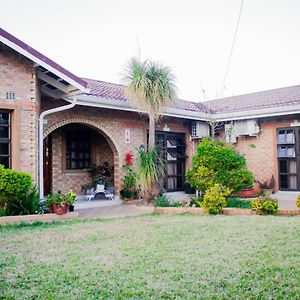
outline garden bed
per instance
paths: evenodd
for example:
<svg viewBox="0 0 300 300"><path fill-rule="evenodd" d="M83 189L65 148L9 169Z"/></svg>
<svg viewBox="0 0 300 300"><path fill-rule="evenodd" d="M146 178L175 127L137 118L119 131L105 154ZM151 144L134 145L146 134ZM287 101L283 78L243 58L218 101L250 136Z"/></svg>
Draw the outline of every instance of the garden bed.
<svg viewBox="0 0 300 300"><path fill-rule="evenodd" d="M46 222L61 221L70 220L78 217L79 213L77 212L70 212L62 215L52 214L53 213L45 214L26 215L12 216L6 216L0 217L0 225L9 224L14 224L24 222L28 223L32 223L36 221L42 222Z"/></svg>
<svg viewBox="0 0 300 300"><path fill-rule="evenodd" d="M202 208L194 207L155 207L154 212L154 213L163 214L181 214L185 213L200 214L206 214L206 213ZM228 215L259 215L260 213L256 210L252 209L234 208L226 208L224 209L223 210L223 214ZM278 210L278 215L282 215L286 216L293 215L300 215L300 209L295 209L297 210Z"/></svg>

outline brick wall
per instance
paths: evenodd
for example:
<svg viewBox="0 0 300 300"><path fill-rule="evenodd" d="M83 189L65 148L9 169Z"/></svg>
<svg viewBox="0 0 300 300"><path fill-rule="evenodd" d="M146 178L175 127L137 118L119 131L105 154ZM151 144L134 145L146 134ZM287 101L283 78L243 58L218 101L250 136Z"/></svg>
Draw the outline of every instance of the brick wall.
<svg viewBox="0 0 300 300"><path fill-rule="evenodd" d="M124 174L123 169L124 159L127 152L133 151L136 157L140 145L146 145L148 122L146 117L130 112L125 112L114 110L78 106L72 109L47 116L47 123L45 126L45 136L57 129L67 124L74 123L80 123L91 127L100 134L107 143L103 144L100 139L101 146L98 145L99 151L97 150L99 162L101 156L103 161L108 159L112 161L111 153L113 153L114 169L115 167L114 181L117 194L122 187ZM185 120L173 118L161 118L157 125L157 130L162 130L167 126L171 132L181 132L186 133L187 151L188 156L187 165L190 166L190 159L192 148L189 138L189 125ZM53 186L55 190L65 182L65 186L69 186L78 191L79 181L81 186L86 179L85 175L80 172L79 173L65 176L66 180L62 180L62 178L57 176L57 170L53 170ZM56 105L61 105L62 101L55 101L44 99L43 103L47 109ZM61 167L61 158L57 152L53 151L53 156L60 158L60 162L53 164L53 168L57 168ZM125 129L130 129L130 143L125 142ZM109 147L112 152L106 156L109 151ZM60 168L60 173L64 171Z"/></svg>
<svg viewBox="0 0 300 300"><path fill-rule="evenodd" d="M65 136L64 126L55 130L52 134L52 152L53 156L52 163L52 186L53 192L60 190L63 192L66 192L71 189L77 194L81 194L81 186L85 184L90 183L91 179L89 178L88 173L84 170L75 171L73 170L66 170L64 165L65 159L65 149L66 145ZM112 150L109 144L105 138L97 132L93 132L92 135L91 151L92 153L92 163L99 164L103 163L107 161L112 165L114 165L114 155Z"/></svg>
<svg viewBox="0 0 300 300"><path fill-rule="evenodd" d="M278 190L278 170L277 147L277 143L276 139L277 129L280 128L290 127L294 119L300 119L300 116L296 116L294 117L287 117L286 119L276 120L277 119L263 121L260 126L260 132L258 137L239 137L237 143L233 146L237 151L245 156L249 168L253 173L256 179L260 180L267 180L273 175L275 180L276 190ZM252 148L254 144L255 148Z"/></svg>
<svg viewBox="0 0 300 300"><path fill-rule="evenodd" d="M33 179L37 182L37 177L38 173L37 166L37 152L38 146L37 131L37 127L40 96L39 95L35 71L33 63L4 45L0 45L0 109L11 111L12 121L12 125L11 158L12 156L11 167L14 169L24 171L30 173ZM15 92L15 100L6 100L6 92Z"/></svg>

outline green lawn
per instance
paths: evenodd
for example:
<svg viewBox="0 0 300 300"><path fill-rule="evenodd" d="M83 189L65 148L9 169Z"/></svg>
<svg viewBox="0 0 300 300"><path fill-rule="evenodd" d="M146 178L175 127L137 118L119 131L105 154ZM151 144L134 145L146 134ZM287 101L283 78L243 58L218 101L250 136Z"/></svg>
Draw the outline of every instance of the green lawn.
<svg viewBox="0 0 300 300"><path fill-rule="evenodd" d="M190 215L172 216L152 216L105 220L97 220L18 227L10 226L0 228L0 299L101 299L105 298L116 299L175 299L225 298L254 299L300 299L300 217L250 216L194 216Z"/></svg>

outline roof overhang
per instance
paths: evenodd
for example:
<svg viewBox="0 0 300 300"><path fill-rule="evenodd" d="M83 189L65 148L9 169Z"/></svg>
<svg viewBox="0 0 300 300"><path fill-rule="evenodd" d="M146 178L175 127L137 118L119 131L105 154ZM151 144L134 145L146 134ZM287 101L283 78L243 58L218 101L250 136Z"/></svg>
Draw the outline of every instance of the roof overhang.
<svg viewBox="0 0 300 300"><path fill-rule="evenodd" d="M140 113L146 113L131 106L127 101L123 101L112 99L105 98L86 95L82 94L77 96L77 105L96 107L110 109L125 111L135 112ZM179 118L195 120L202 121L206 121L209 119L207 114L199 112L190 111L179 109L168 107L163 110L160 114L163 116L175 117Z"/></svg>
<svg viewBox="0 0 300 300"><path fill-rule="evenodd" d="M19 53L33 62L34 62L34 66L37 70L37 76L41 81L42 85L41 87L42 93L54 98L60 98L88 92L89 90L85 87L87 86L87 82L73 74L39 52L15 37L1 28L0 29L0 42Z"/></svg>

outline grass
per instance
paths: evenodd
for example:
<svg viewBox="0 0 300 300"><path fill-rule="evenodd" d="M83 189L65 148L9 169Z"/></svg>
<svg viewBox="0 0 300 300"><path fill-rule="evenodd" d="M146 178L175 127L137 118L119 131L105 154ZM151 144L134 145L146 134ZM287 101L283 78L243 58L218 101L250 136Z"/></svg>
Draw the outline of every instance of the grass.
<svg viewBox="0 0 300 300"><path fill-rule="evenodd" d="M236 208L243 208L250 209L252 208L251 201L252 200L248 200L236 198L229 198L228 201L227 207Z"/></svg>
<svg viewBox="0 0 300 300"><path fill-rule="evenodd" d="M248 216L196 216L192 215L162 216L151 215L139 217L104 220L74 221L62 223L25 225L17 226L5 226L0 228L0 299L176 299L194 299L199 298L222 299L300 299L300 217Z"/></svg>

